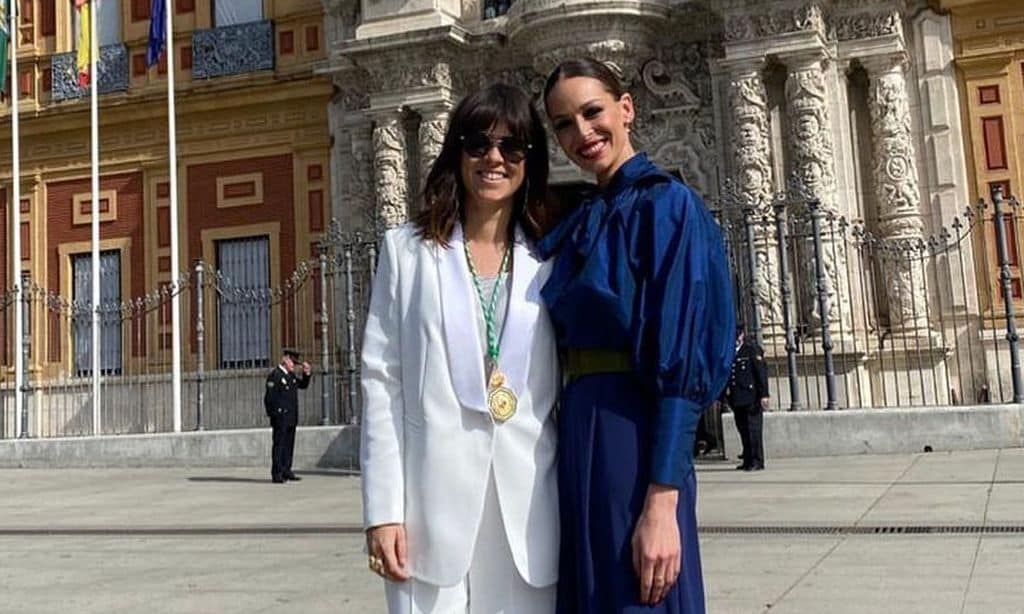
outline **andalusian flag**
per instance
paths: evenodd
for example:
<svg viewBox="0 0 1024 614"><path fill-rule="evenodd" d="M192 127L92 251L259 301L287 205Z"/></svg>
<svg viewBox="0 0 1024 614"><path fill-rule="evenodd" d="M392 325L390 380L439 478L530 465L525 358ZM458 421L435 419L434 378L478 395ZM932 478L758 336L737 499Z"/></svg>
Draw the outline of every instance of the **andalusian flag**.
<svg viewBox="0 0 1024 614"><path fill-rule="evenodd" d="M10 61L9 54L9 46L11 38L10 33L11 29L10 24L10 5L9 0L0 0L0 90L6 97L7 93L7 79Z"/></svg>
<svg viewBox="0 0 1024 614"><path fill-rule="evenodd" d="M90 53L92 40L90 13L91 3L87 0L75 0L75 6L79 14L79 29L77 45L77 64L79 83L80 87L85 87L89 85L90 81Z"/></svg>

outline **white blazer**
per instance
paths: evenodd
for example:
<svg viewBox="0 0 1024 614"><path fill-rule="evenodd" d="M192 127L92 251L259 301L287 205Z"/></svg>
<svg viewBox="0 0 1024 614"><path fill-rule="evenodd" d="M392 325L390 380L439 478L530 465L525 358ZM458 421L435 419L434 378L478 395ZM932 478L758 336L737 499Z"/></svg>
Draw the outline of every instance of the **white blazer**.
<svg viewBox="0 0 1024 614"><path fill-rule="evenodd" d="M516 233L508 311L500 343L499 366L518 398L517 413L503 425L494 422L488 413L481 337L478 330L475 291L465 257L462 226L457 225L447 249L419 238L409 224L386 232L373 287L362 352L362 385L364 404L360 451L365 527L404 522L408 538L410 571L414 578L439 586L453 586L467 575L482 514L488 481L492 469L502 517L516 567L526 582L539 588L557 582L559 532L555 429L552 413L559 385L555 337L539 292L550 272L550 264L537 261L520 229Z"/></svg>

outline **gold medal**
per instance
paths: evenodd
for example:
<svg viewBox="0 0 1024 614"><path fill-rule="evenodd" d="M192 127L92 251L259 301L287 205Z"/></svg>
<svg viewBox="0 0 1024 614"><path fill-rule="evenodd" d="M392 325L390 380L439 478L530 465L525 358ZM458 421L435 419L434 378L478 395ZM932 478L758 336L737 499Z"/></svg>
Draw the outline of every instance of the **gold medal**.
<svg viewBox="0 0 1024 614"><path fill-rule="evenodd" d="M491 416L496 422L503 423L512 417L515 413L517 409L517 398L514 392L505 385L506 380L504 375L499 371L495 369L490 378L490 389L488 395L488 405Z"/></svg>

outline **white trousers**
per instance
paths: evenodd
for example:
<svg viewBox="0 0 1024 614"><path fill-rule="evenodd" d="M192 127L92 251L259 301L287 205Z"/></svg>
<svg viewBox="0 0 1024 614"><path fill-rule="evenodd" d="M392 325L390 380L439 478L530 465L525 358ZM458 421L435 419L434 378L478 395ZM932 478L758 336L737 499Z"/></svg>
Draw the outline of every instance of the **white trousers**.
<svg viewBox="0 0 1024 614"><path fill-rule="evenodd" d="M556 584L537 589L524 581L515 565L507 539L492 475L489 481L483 514L468 575L455 586L442 587L413 579L400 583L385 581L385 591L389 614L551 614L555 611L556 597Z"/></svg>

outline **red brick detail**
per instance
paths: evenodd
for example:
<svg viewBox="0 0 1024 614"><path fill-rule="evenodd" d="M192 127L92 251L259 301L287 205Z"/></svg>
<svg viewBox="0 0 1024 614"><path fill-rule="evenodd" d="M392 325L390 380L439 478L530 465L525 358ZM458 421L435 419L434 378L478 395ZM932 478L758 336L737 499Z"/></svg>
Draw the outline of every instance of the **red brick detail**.
<svg viewBox="0 0 1024 614"><path fill-rule="evenodd" d="M40 0L40 36L54 36L56 29L56 12L55 8L56 0Z"/></svg>
<svg viewBox="0 0 1024 614"><path fill-rule="evenodd" d="M180 50L180 54L179 68L184 71L190 71L193 66L193 53L191 45L185 45Z"/></svg>
<svg viewBox="0 0 1024 614"><path fill-rule="evenodd" d="M169 272L171 268L171 260L169 256L160 256L158 259L158 272Z"/></svg>
<svg viewBox="0 0 1024 614"><path fill-rule="evenodd" d="M159 182L156 187L156 194L157 198L170 198L170 189L169 182Z"/></svg>
<svg viewBox="0 0 1024 614"><path fill-rule="evenodd" d="M165 206L163 207L158 207L156 211L157 213L156 219L157 225L157 241L158 247L170 247L170 208Z"/></svg>
<svg viewBox="0 0 1024 614"><path fill-rule="evenodd" d="M998 104L1000 101L1000 91L998 85L991 85L987 86L978 87L979 93L979 98L980 104Z"/></svg>
<svg viewBox="0 0 1024 614"><path fill-rule="evenodd" d="M20 226L21 240L21 261L30 261L30 256L31 246L30 242L31 238L30 229L30 222L21 222Z"/></svg>
<svg viewBox="0 0 1024 614"><path fill-rule="evenodd" d="M20 205L19 209L20 213L25 214L30 212L30 199L22 199Z"/></svg>
<svg viewBox="0 0 1024 614"><path fill-rule="evenodd" d="M20 0L20 9L19 18L20 16L22 26L32 24L34 17L34 4L33 0Z"/></svg>
<svg viewBox="0 0 1024 614"><path fill-rule="evenodd" d="M195 4L194 0L176 0L176 12L180 14L193 12L195 8Z"/></svg>
<svg viewBox="0 0 1024 614"><path fill-rule="evenodd" d="M41 86L42 92L48 92L52 91L52 68L45 68L42 71Z"/></svg>
<svg viewBox="0 0 1024 614"><path fill-rule="evenodd" d="M256 194L256 185L254 181L248 181L229 184L225 184L223 187L223 197L226 199L241 198L253 196Z"/></svg>
<svg viewBox="0 0 1024 614"><path fill-rule="evenodd" d="M87 199L80 202L80 214L86 216L90 216L92 212L91 205L91 199ZM101 198L100 200L99 213L105 213L110 211L110 203L108 198Z"/></svg>
<svg viewBox="0 0 1024 614"><path fill-rule="evenodd" d="M132 22L137 22L150 19L150 0L131 0L131 18Z"/></svg>
<svg viewBox="0 0 1024 614"><path fill-rule="evenodd" d="M1019 266L1019 247L1016 226L1014 219L1015 217L1013 213L1008 212L1003 214L1003 222L1007 247L1008 263L1011 267L1015 267Z"/></svg>
<svg viewBox="0 0 1024 614"><path fill-rule="evenodd" d="M280 55L291 55L294 51L294 33L290 30L284 30L279 33L279 51Z"/></svg>
<svg viewBox="0 0 1024 614"><path fill-rule="evenodd" d="M324 223L323 219L324 215L323 190L314 190L309 192L308 196L309 216L309 229L313 232L321 232L324 228Z"/></svg>
<svg viewBox="0 0 1024 614"><path fill-rule="evenodd" d="M1000 116L982 118L982 124L986 158L987 169L992 170L1007 169L1007 164L1003 118Z"/></svg>
<svg viewBox="0 0 1024 614"><path fill-rule="evenodd" d="M305 46L307 51L315 51L319 49L319 28L315 25L305 27Z"/></svg>
<svg viewBox="0 0 1024 614"><path fill-rule="evenodd" d="M146 58L145 54L132 54L132 72L133 76L140 76L145 75L148 69L146 62Z"/></svg>
<svg viewBox="0 0 1024 614"><path fill-rule="evenodd" d="M32 69L20 72L19 87L19 96L22 98L32 98L34 95L34 75Z"/></svg>
<svg viewBox="0 0 1024 614"><path fill-rule="evenodd" d="M137 172L100 177L100 189L116 191L118 200L118 215L116 219L100 222L101 239L131 238L131 254L122 254L122 266L131 258L131 277L126 288L122 288L122 299L145 295L145 247L143 217L144 189L143 173ZM73 196L91 191L91 180L87 177L79 179L47 183L46 187L48 216L45 231L47 274L46 282L49 289L59 292L61 288L61 267L59 245L71 242L89 243L91 236L90 224L74 225L73 220ZM48 358L53 362L61 359L60 339L51 339ZM145 347L145 325L136 334L143 336L142 346ZM50 332L59 331L59 322L51 323Z"/></svg>
<svg viewBox="0 0 1024 614"><path fill-rule="evenodd" d="M321 164L312 164L307 167L307 181L313 182L316 181L320 181L323 177L323 173Z"/></svg>
<svg viewBox="0 0 1024 614"><path fill-rule="evenodd" d="M160 54L157 66L158 70L158 74L163 75L167 73L166 48Z"/></svg>
<svg viewBox="0 0 1024 614"><path fill-rule="evenodd" d="M165 332L160 334L160 350L170 350L172 347L173 337L173 333Z"/></svg>
<svg viewBox="0 0 1024 614"><path fill-rule="evenodd" d="M188 183L186 187L186 218L189 222L187 241L187 263L202 257L202 230L235 226L276 222L279 228L280 274L287 277L295 270L295 254L296 250L295 205L293 198L293 160L289 154L194 165L189 166L187 172ZM262 173L264 202L243 207L217 207L217 177ZM194 332L190 334L190 346L194 351L196 346ZM281 279L271 279L271 286L280 285Z"/></svg>

